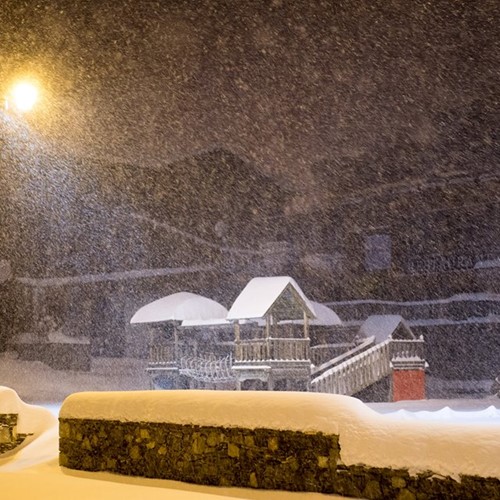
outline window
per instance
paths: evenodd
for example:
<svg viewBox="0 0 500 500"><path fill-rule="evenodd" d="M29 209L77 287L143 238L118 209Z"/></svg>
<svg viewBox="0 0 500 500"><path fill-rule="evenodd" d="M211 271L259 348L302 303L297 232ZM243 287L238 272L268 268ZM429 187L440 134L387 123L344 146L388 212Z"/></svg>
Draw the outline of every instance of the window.
<svg viewBox="0 0 500 500"><path fill-rule="evenodd" d="M391 236L386 234L377 234L373 235L365 236L365 266L366 270L371 271L389 269L391 266L392 257L391 252Z"/></svg>

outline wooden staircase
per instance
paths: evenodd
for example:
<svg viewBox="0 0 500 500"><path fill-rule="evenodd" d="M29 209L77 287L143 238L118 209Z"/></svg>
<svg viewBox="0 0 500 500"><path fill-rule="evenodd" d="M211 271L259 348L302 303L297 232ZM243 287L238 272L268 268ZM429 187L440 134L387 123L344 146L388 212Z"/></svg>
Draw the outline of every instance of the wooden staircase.
<svg viewBox="0 0 500 500"><path fill-rule="evenodd" d="M353 395L391 374L391 359L400 358L410 359L415 358L424 359L424 342L423 338L413 340L397 340L390 338L385 341L344 360L317 375L311 382L311 391L347 395Z"/></svg>

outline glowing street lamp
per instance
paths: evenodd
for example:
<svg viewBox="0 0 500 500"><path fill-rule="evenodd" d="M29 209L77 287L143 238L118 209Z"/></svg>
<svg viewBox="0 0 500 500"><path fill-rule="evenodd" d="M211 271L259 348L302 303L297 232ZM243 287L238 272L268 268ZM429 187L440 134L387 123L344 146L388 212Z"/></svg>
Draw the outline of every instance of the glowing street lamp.
<svg viewBox="0 0 500 500"><path fill-rule="evenodd" d="M10 92L9 97L6 101L7 107L11 103L19 112L26 112L32 110L37 101L39 92L37 86L30 82L19 82L13 86Z"/></svg>

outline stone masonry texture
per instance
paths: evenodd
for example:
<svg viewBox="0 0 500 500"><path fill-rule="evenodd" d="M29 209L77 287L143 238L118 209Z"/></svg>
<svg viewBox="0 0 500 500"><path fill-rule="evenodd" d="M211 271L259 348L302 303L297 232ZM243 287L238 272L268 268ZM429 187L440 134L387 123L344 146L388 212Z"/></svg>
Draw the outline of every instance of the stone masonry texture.
<svg viewBox="0 0 500 500"><path fill-rule="evenodd" d="M500 479L462 476L460 481L437 475L431 472L414 475L403 469L375 468L362 465L346 466L341 464L341 453L338 436L285 430L229 428L144 422L124 422L108 420L60 419L60 465L72 469L91 471L107 471L120 474L183 481L197 484L297 491L311 491L370 499L424 500L429 499L500 499Z"/></svg>

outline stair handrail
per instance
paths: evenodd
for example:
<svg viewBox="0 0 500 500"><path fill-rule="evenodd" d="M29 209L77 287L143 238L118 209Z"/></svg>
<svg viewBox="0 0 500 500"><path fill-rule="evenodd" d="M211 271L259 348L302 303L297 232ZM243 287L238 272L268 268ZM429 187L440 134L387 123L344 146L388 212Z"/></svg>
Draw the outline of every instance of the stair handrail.
<svg viewBox="0 0 500 500"><path fill-rule="evenodd" d="M330 360L320 365L316 366L312 369L312 377L316 378L330 369L348 360L365 351L372 346L375 342L375 335L367 338L362 342L355 347L346 352L341 354Z"/></svg>
<svg viewBox="0 0 500 500"><path fill-rule="evenodd" d="M385 341L370 348L349 359L338 365L334 366L311 381L311 390L315 392L325 392L338 394L351 395L357 393L390 373L390 346L392 339L390 338Z"/></svg>

